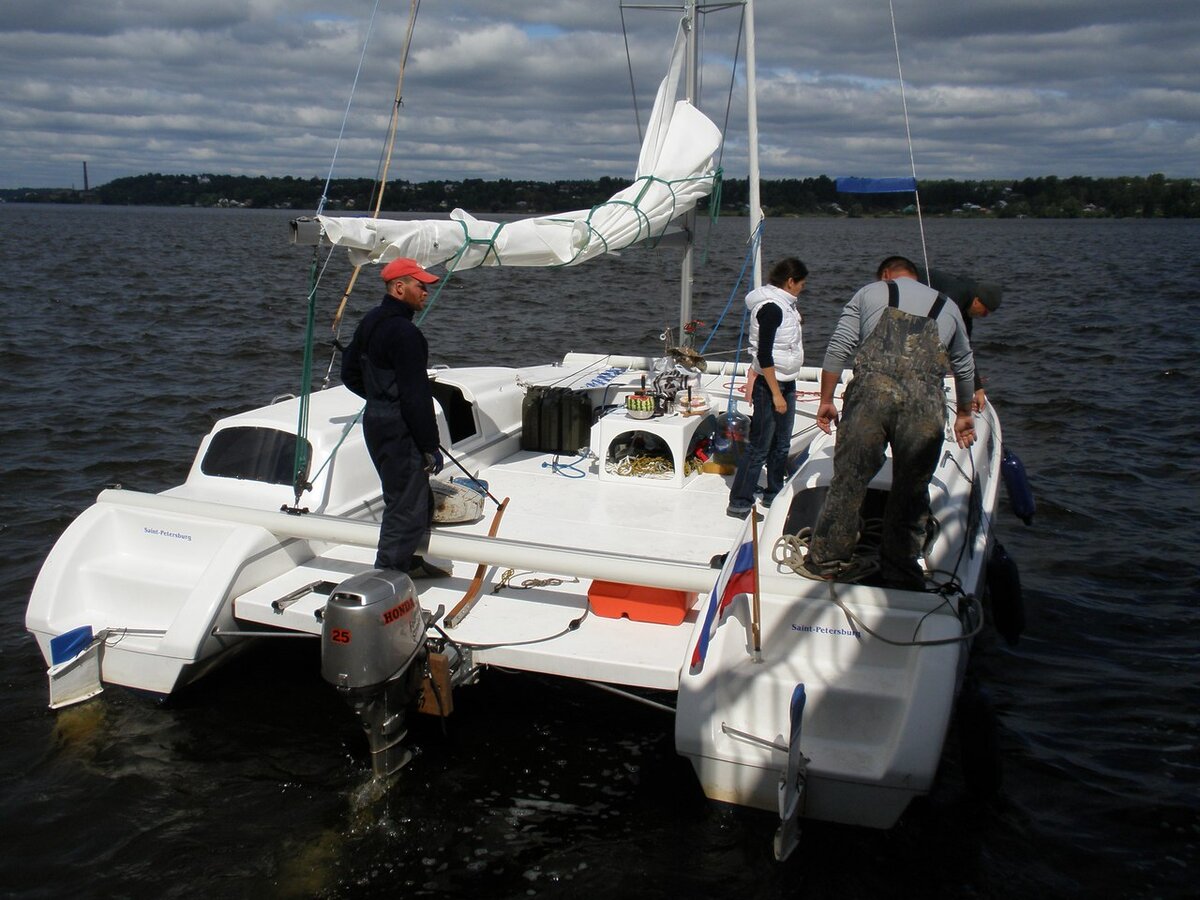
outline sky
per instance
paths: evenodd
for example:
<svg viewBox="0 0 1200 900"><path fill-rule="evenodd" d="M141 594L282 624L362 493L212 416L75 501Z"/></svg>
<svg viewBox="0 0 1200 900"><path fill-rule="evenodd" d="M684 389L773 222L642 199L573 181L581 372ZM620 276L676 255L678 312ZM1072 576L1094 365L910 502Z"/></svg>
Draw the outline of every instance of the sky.
<svg viewBox="0 0 1200 900"><path fill-rule="evenodd" d="M893 0L903 94L888 0L755 0L761 173L763 178L909 175L925 179L1014 179L1052 175L1200 177L1200 1L1181 0ZM392 112L413 0L32 0L4 0L0 20L0 187L83 187L82 163L87 161L90 186L144 173L375 177ZM621 9L617 0L424 0L418 7L388 178L405 180L629 178L636 165L639 116L644 123L673 38L677 11ZM744 49L733 71L741 13L715 10L701 17L704 58L700 105L717 123L730 122L721 162L727 178L746 176Z"/></svg>

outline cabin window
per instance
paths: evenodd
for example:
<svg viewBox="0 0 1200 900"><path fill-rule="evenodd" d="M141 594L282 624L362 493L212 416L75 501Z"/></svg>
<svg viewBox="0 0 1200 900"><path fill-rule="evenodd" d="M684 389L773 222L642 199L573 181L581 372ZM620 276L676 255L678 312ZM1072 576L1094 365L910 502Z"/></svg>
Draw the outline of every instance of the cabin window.
<svg viewBox="0 0 1200 900"><path fill-rule="evenodd" d="M237 426L224 429L215 434L201 463L201 470L205 475L258 481L270 484L292 485L297 438L294 434L270 428ZM305 440L306 457L311 461L312 446Z"/></svg>
<svg viewBox="0 0 1200 900"><path fill-rule="evenodd" d="M461 389L454 385L432 380L431 385L433 395L441 406L445 416L452 445L477 434L473 405L463 395Z"/></svg>

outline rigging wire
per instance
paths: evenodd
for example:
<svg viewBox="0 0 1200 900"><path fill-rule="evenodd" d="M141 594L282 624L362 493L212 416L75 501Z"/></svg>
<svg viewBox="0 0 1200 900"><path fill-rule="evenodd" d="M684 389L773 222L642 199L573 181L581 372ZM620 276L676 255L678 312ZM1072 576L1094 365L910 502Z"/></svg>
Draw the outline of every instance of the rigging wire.
<svg viewBox="0 0 1200 900"><path fill-rule="evenodd" d="M632 101L639 146L643 143L643 137L635 80L633 72L631 53L629 43L628 31L625 19L625 4L619 4L622 27L622 34L626 53L627 67L630 83Z"/></svg>
<svg viewBox="0 0 1200 900"><path fill-rule="evenodd" d="M383 160L377 178L372 217L378 218L381 209L398 127L400 109L403 104L403 83L417 17L419 12L420 0L412 0L406 34L401 53L401 61L388 129L388 135L383 154ZM346 306L362 267L355 266L333 318L332 330L338 334Z"/></svg>
<svg viewBox="0 0 1200 900"><path fill-rule="evenodd" d="M730 73L730 85L727 93L725 113L721 131L722 138L717 160L718 170L723 166L723 156L726 142L725 138L729 131L729 123L732 105L732 99L736 83L736 76L745 26L746 13L744 6L739 21L738 35L734 43L734 53Z"/></svg>
<svg viewBox="0 0 1200 900"><path fill-rule="evenodd" d="M914 199L917 215L924 265L928 277L929 263L919 190L917 183L917 176L908 108L906 97L905 84L902 69L898 37L893 2L889 0L889 9L901 97L910 162L914 185Z"/></svg>
<svg viewBox="0 0 1200 900"><path fill-rule="evenodd" d="M312 384L314 339L317 288L325 266L318 266L319 248L315 248L310 272L304 360L296 434L297 438L293 462L293 487L295 502L292 512L301 512L299 505L301 495L312 487L306 477L310 461L310 448L307 439ZM411 9L393 106L385 161L378 181L374 215L378 216L382 203L388 165L391 158L402 99L403 80L420 0L412 0ZM318 207L318 215L323 210L346 123L361 72L379 4L376 0L364 38L362 51L331 163L330 170ZM331 372L343 313L361 268L355 266L333 319L334 344L329 367Z"/></svg>
<svg viewBox="0 0 1200 900"><path fill-rule="evenodd" d="M315 214L320 215L323 211L328 198L328 192L332 179L338 155L356 90L361 74L380 1L376 0L367 27L358 64L352 84L332 157L328 174Z"/></svg>
<svg viewBox="0 0 1200 900"><path fill-rule="evenodd" d="M701 357L705 355L708 347L729 311L750 266L757 255L761 242L765 219L760 219L750 240L737 280L731 289L725 306L699 351ZM737 346L734 352L734 368L735 372L740 360L749 310L747 309L742 317L737 340ZM736 409L736 402L734 398L734 383L731 377L727 399L727 414L732 415Z"/></svg>

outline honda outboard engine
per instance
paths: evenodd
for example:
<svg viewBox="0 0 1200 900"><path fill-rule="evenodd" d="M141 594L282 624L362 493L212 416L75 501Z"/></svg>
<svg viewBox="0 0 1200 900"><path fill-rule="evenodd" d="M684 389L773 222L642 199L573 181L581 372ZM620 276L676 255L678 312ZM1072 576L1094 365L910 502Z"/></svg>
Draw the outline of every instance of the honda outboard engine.
<svg viewBox="0 0 1200 900"><path fill-rule="evenodd" d="M412 581L404 571L372 569L343 581L333 590L323 615L321 669L323 678L334 685L360 717L368 739L375 777L389 776L408 762L412 754L399 743L406 736L405 711L417 694L422 668L413 666L423 652L427 622L419 604Z"/></svg>

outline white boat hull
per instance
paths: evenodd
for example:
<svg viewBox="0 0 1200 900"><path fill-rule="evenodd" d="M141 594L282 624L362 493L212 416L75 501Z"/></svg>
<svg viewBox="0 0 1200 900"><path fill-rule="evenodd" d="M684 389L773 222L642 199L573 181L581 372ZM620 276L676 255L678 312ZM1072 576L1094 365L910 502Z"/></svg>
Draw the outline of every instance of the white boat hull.
<svg viewBox="0 0 1200 900"><path fill-rule="evenodd" d="M774 542L831 474L833 443L810 427L816 401L801 404L792 455L805 460L759 527L760 653L752 648L749 594L734 598L700 668L690 665L717 574L711 563L737 547L746 523L725 516L729 476L679 466L663 477L624 474L606 462L636 432L661 438L661 448L678 462L694 448L699 423L672 419L632 422L623 416L621 396L639 388L647 359L570 356L560 365L534 368L439 370L441 406L455 405L457 440L442 413L443 445L496 496L509 499L498 535L488 537L489 514L472 523L434 527L426 552L448 561L451 577L418 582L419 602L428 613L455 608L483 566L483 595L451 635L474 650L473 663L679 694L675 732L678 751L692 761L705 794L723 802L776 810L780 778L788 759L788 700L798 683L809 695L800 745L809 762L804 816L886 828L933 783L968 647L964 640L931 646L893 646L850 625L841 603L878 635L904 641L961 637L960 605L934 595L808 581L771 559ZM31 597L26 623L49 662L51 639L83 624L109 632L100 656L103 682L169 695L264 634L320 636L323 607L336 584L371 567L378 534L379 488L354 421L359 401L340 387L313 397L309 436L315 465L328 461L314 481L311 513L290 515L291 486L217 475L206 454L226 428L287 428L295 404L281 404L222 420L202 445L187 483L160 495L108 490L68 528L46 561ZM967 594L980 592L999 469L999 435L989 418L981 423L981 440L970 454L948 445L930 495L941 528L926 560L930 568L955 573ZM617 407L591 429L589 454L576 460L520 447L523 384L561 382L565 376L594 398ZM601 609L599 584L614 583L667 591L676 608ZM705 375L714 409L727 403L732 370ZM887 466L873 484L886 491Z"/></svg>

